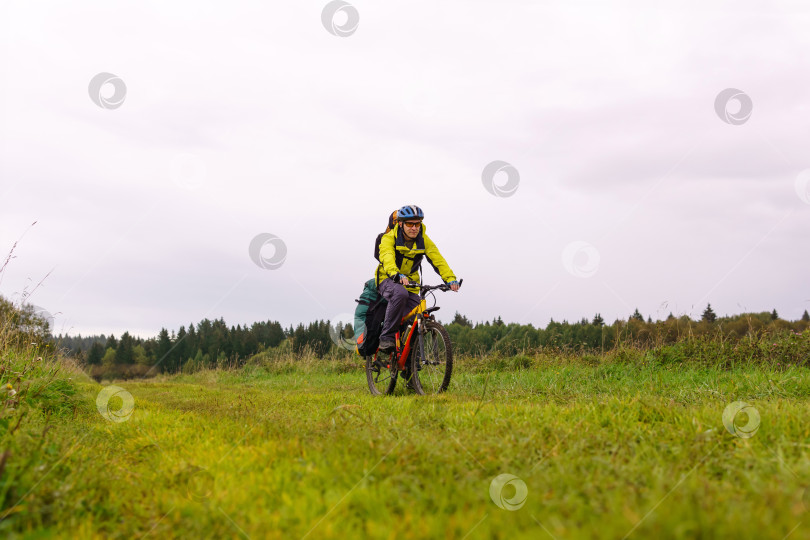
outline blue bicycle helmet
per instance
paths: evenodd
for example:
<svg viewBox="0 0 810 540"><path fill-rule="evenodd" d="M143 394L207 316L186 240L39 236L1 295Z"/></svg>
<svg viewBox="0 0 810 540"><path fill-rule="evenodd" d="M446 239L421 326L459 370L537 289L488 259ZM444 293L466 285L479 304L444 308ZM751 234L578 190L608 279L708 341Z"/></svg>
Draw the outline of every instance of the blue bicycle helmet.
<svg viewBox="0 0 810 540"><path fill-rule="evenodd" d="M397 211L397 220L402 221L417 219L421 220L424 219L424 214L421 208L417 206L413 205L408 205L403 207Z"/></svg>

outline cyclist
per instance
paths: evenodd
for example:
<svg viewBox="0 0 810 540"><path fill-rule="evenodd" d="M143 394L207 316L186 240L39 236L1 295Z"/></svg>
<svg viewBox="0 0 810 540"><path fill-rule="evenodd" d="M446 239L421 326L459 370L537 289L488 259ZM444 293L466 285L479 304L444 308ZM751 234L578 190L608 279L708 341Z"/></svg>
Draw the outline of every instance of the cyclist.
<svg viewBox="0 0 810 540"><path fill-rule="evenodd" d="M453 272L432 241L425 233L425 228L422 222L424 215L422 209L415 205L404 206L397 211L397 223L394 228L382 236L379 247L379 264L376 271L376 282L379 293L388 301L379 347L382 352L391 352L395 347L395 334L402 317L420 302L419 291L421 261L424 257L453 291L458 291L459 285Z"/></svg>

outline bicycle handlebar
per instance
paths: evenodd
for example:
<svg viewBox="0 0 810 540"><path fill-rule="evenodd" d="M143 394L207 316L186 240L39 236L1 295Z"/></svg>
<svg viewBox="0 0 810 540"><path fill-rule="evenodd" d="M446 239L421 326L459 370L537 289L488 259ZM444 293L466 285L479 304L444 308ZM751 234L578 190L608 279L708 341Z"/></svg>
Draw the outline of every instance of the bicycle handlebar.
<svg viewBox="0 0 810 540"><path fill-rule="evenodd" d="M427 292L431 290L439 290L446 291L451 290L449 285L445 283L437 285L430 286L432 285L421 285L420 288L421 292ZM458 280L459 288L463 282L463 279Z"/></svg>

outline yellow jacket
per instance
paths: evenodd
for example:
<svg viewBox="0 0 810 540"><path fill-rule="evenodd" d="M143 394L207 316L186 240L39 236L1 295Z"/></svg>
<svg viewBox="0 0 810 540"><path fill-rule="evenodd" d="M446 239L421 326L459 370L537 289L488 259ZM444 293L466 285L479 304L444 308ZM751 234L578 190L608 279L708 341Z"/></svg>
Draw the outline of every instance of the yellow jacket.
<svg viewBox="0 0 810 540"><path fill-rule="evenodd" d="M424 222L411 248L405 244L403 233L398 223L392 230L382 236L379 247L379 264L376 271L375 281L376 285L387 278L395 278L399 274L405 274L411 282L420 283L420 268L423 257L427 260L445 283L455 281L456 277L434 243L426 234ZM411 292L419 293L418 286L405 287Z"/></svg>

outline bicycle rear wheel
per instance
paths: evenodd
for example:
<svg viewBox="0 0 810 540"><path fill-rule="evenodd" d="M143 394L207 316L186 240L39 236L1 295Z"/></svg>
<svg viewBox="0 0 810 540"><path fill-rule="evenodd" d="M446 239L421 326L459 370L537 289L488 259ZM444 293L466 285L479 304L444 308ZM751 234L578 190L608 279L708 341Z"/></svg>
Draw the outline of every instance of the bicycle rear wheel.
<svg viewBox="0 0 810 540"><path fill-rule="evenodd" d="M420 395L441 393L448 388L452 374L453 364L452 344L445 328L440 324L434 321L426 321L425 326L425 334L417 336L417 346L412 357L413 361L411 367L413 375L412 382L415 391Z"/></svg>
<svg viewBox="0 0 810 540"><path fill-rule="evenodd" d="M371 394L375 395L392 394L396 386L398 374L398 369L397 365L393 360L393 355L384 355L381 359L377 353L373 356L367 356L365 365L368 384Z"/></svg>

